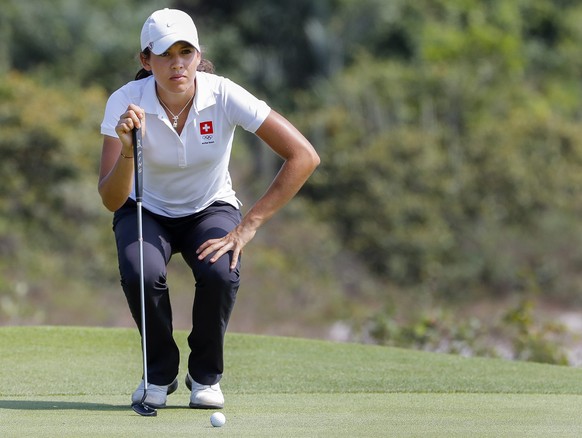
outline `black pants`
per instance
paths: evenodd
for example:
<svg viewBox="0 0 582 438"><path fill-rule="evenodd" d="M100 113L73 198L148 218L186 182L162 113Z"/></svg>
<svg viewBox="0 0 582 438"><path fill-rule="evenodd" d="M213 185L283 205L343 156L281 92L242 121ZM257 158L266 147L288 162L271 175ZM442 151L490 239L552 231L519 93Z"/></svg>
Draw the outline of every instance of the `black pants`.
<svg viewBox="0 0 582 438"><path fill-rule="evenodd" d="M180 253L192 270L195 281L195 292L192 313L192 330L188 338L190 350L188 370L193 379L199 383L210 385L220 381L223 371L223 349L225 332L234 305L239 284L240 260L235 270L230 270L231 252L212 264L208 262L209 256L204 260L198 260L195 250L207 239L223 237L241 222L240 211L227 203L217 202L201 212L182 218L169 218L157 215L143 209L144 275L147 341L148 382L159 385L168 385L178 376L180 354L173 337L172 311L170 301L166 267L173 254ZM113 227L116 239L121 283L132 315L141 333L140 279L139 274L139 244L137 238L137 211L135 201L129 201L114 214Z"/></svg>

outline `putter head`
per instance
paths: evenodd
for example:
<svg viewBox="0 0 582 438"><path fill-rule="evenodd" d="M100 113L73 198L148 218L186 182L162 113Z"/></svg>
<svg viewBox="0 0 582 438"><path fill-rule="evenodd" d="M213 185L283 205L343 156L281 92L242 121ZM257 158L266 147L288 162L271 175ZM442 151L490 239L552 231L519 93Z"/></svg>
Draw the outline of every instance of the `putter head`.
<svg viewBox="0 0 582 438"><path fill-rule="evenodd" d="M142 416L157 416L157 410L154 408L145 404L146 403L135 403L130 407L137 413Z"/></svg>

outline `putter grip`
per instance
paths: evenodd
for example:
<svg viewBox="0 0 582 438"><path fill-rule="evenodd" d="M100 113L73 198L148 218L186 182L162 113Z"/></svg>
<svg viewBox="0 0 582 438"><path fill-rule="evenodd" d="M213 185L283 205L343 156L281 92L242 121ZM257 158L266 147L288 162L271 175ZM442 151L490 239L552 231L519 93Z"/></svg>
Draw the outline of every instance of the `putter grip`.
<svg viewBox="0 0 582 438"><path fill-rule="evenodd" d="M142 138L141 129L133 128L133 144L134 166L134 170L135 182L134 184L136 199L137 202L141 202L143 194L143 157Z"/></svg>

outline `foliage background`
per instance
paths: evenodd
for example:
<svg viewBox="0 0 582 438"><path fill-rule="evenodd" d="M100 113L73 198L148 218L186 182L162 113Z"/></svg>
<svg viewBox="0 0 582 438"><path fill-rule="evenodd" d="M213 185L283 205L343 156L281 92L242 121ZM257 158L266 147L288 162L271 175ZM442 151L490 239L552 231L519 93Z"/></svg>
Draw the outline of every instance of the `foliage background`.
<svg viewBox="0 0 582 438"><path fill-rule="evenodd" d="M565 315L580 319L581 296L582 236L579 222L581 185L582 2L574 0L501 1L445 0L360 0L149 1L0 0L0 170L0 320L2 324L37 324L132 325L118 282L110 216L101 205L96 186L101 141L99 127L107 95L136 74L140 26L152 10L173 6L191 12L199 29L204 55L214 62L220 75L231 77L291 119L314 142L323 163L300 195L251 242L243 258L244 280L230 330L319 337L572 364L572 348L579 344L571 325L563 325ZM280 161L252 135L239 131L232 166L236 189L247 207L260 195L276 171ZM177 309L190 308L193 285L184 264L176 259L171 265L172 298ZM176 328L188 328L189 312L176 312Z"/></svg>

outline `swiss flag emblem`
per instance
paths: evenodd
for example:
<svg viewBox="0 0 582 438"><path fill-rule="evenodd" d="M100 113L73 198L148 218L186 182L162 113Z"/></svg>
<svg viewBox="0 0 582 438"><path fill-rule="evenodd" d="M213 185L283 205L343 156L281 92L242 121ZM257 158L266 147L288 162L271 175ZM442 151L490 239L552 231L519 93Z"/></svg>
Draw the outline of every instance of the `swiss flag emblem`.
<svg viewBox="0 0 582 438"><path fill-rule="evenodd" d="M213 134L213 125L212 121L205 121L207 122L202 122L200 125L200 134L202 135Z"/></svg>

